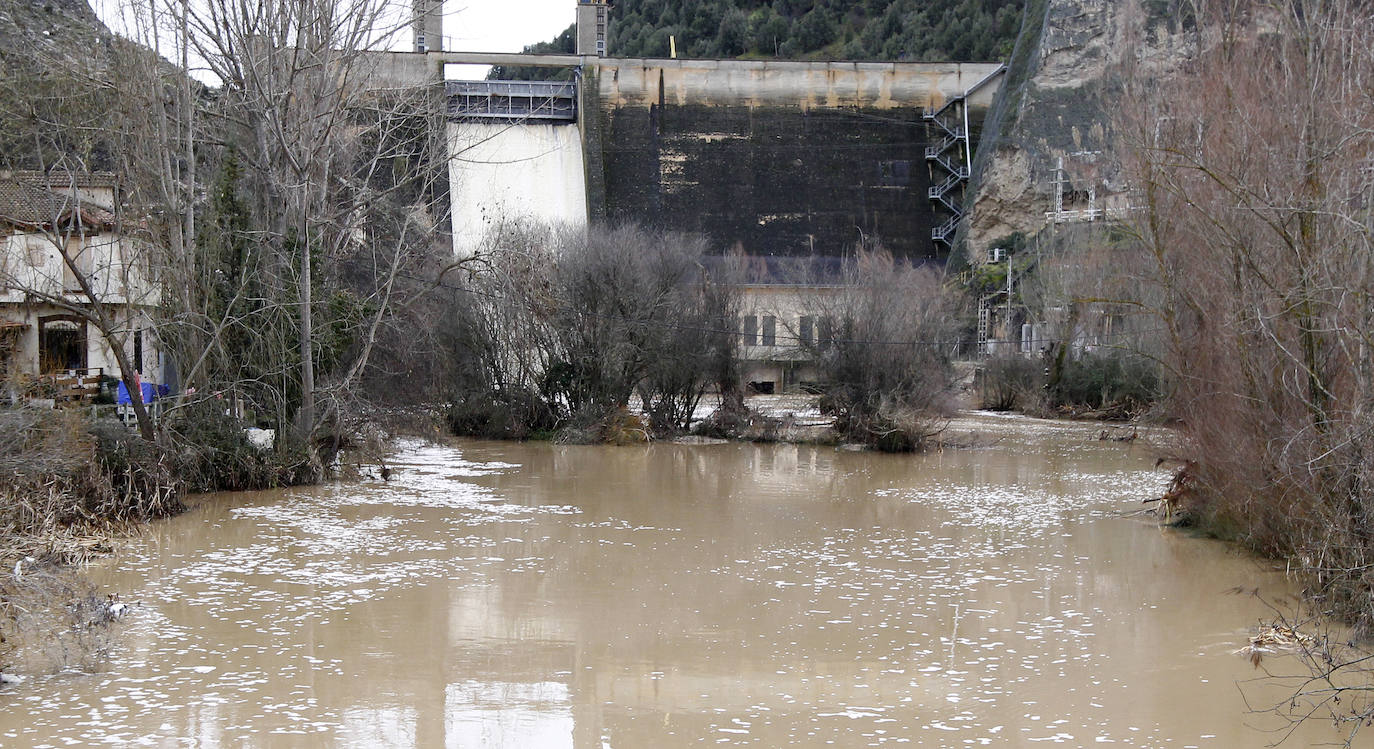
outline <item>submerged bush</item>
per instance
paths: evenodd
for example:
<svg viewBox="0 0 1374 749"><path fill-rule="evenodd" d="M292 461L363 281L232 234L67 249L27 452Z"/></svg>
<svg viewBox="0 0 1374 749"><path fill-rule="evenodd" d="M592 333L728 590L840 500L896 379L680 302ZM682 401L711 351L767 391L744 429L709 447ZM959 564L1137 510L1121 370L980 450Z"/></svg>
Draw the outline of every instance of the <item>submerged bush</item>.
<svg viewBox="0 0 1374 749"><path fill-rule="evenodd" d="M565 432L559 439L623 441L638 430L656 438L685 431L703 391L734 347L729 305L734 290L708 273L703 257L708 245L701 238L678 233L652 232L631 225L559 232L536 226L510 226L491 238L486 270L469 281L468 293L453 306L447 326L452 359L457 363L450 396L449 423L456 433L518 439L551 432ZM616 426L634 394L644 405L648 423L628 430Z"/></svg>
<svg viewBox="0 0 1374 749"><path fill-rule="evenodd" d="M887 451L920 450L928 440L938 434L954 411L954 375L949 356L954 337L950 301L936 272L894 259L887 251L860 251L827 306L826 315L837 324L834 338L813 344L823 378L822 410L833 415L840 437Z"/></svg>
<svg viewBox="0 0 1374 749"><path fill-rule="evenodd" d="M979 372L978 381L981 408L996 411L1021 410L1035 410L1043 400L1043 366L1039 361L1014 355L997 357L988 360Z"/></svg>
<svg viewBox="0 0 1374 749"><path fill-rule="evenodd" d="M1078 359L1066 362L1054 393L1055 405L1083 406L1096 410L1114 411L1125 417L1137 415L1162 398L1162 384L1158 365L1145 357L1122 352L1103 355L1086 354Z"/></svg>

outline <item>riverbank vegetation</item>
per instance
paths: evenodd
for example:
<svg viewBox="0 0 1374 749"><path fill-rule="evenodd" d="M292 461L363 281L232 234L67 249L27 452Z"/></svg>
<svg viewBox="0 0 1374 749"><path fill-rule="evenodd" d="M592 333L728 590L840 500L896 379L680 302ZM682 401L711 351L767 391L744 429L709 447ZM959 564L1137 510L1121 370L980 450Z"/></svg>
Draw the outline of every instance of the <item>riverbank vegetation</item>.
<svg viewBox="0 0 1374 749"><path fill-rule="evenodd" d="M181 511L178 480L165 454L134 436L120 423L94 425L79 410L16 409L0 412L0 537L0 670L55 670L72 666L92 667L98 663L109 640L89 624L99 602L89 584L65 567L111 551L116 539L141 522Z"/></svg>
<svg viewBox="0 0 1374 749"><path fill-rule="evenodd" d="M0 46L0 169L5 188L0 233L6 250L27 242L27 255L0 261L0 281L15 314L61 316L80 345L68 368L107 367L99 374L122 383L130 401L120 409L88 403L44 412L26 403L52 363L5 339L5 439L0 442L0 556L7 566L31 558L39 565L80 561L135 524L178 511L188 492L256 488L318 481L342 450L371 439L374 404L396 398L394 382L372 373L431 373L442 365L429 321L435 319L437 280L454 268L446 235L443 140L431 137L428 92L363 85L373 70L367 50L390 32L386 2L353 4L345 14L332 4L271 2L247 8L230 3L126 8L135 42L113 35L79 2L46 7L0 0L0 36L41 40ZM82 187L94 172L114 197L99 204ZM416 386L404 394L408 404L426 402L434 392ZM6 334L40 326L6 318ZM108 257L89 248L113 242ZM7 592L0 596L9 613L15 604ZM187 74L194 58L201 79Z"/></svg>
<svg viewBox="0 0 1374 749"><path fill-rule="evenodd" d="M103 626L113 621L107 601L70 567L112 552L121 539L137 532L143 523L183 512L188 493L199 491L256 489L313 482L320 478L319 467L303 444L288 442L271 450L251 443L240 421L218 408L193 407L184 411L151 443L107 411L103 417L92 416L100 410L25 407L0 410L0 571L0 673L16 666L29 671L91 666L101 660L109 641Z"/></svg>
<svg viewBox="0 0 1374 749"><path fill-rule="evenodd" d="M1033 235L1012 234L993 242L1005 258L970 268L957 275L971 303L981 304L999 338L978 370L976 386L980 406L992 410L1015 410L1036 416L1121 421L1169 421L1167 405L1174 373L1163 359L1163 329L1152 310L1161 309L1161 300L1141 284L1135 260L1140 248L1129 229L1112 223L1095 222L1082 224L1049 225ZM1017 352L1008 348L1007 339L1019 344Z"/></svg>
<svg viewBox="0 0 1374 749"><path fill-rule="evenodd" d="M450 337L450 358L456 365L449 414L450 427L459 434L515 439L550 438L568 442L631 442L674 437L690 431L708 389L720 406L696 427L697 434L755 440L778 439L788 428L745 408L741 316L751 262L740 256L708 257L704 238L627 226L569 231L527 224L504 228L490 236L483 263L453 305L444 326ZM917 268L880 250L857 250L839 278L828 281L828 292L808 297L809 332L789 331L790 344L765 356L804 356L815 364L822 410L834 419L834 438L890 451L918 451L956 410L951 353L956 344L953 299L934 268Z"/></svg>
<svg viewBox="0 0 1374 749"><path fill-rule="evenodd" d="M230 411L247 425L272 430L284 451L303 444L319 467L329 463L355 410L365 402L370 366L432 362L431 339L401 334L427 313L425 294L451 262L443 233L445 160L441 140L431 137L428 93L365 85L373 68L367 50L389 30L386 1L355 5L346 15L330 5L271 2L248 9L215 1L200 14L185 6L173 37L160 36L161 20L137 16L152 9L130 7L147 47L110 36L110 43L80 49L59 45L15 62L0 82L0 124L13 146L0 151L0 171L24 170L36 187L58 196L73 193L72 182L95 169L113 172L119 183L108 226L93 227L62 214L24 224L57 257L66 280L31 277L11 263L1 272L5 286L75 318L117 359L114 375L129 386L131 412L144 441L161 442L197 411ZM83 238L101 231L117 236L123 257L107 268L82 256ZM194 57L217 86L204 85L153 52L186 61ZM158 419L135 380L169 385Z"/></svg>
<svg viewBox="0 0 1374 749"><path fill-rule="evenodd" d="M939 434L957 409L951 354L957 344L954 299L936 270L895 259L888 252L880 249L858 252L845 270L837 292L820 305L822 318L832 320L832 337L818 338L809 348L819 364L822 411L833 415L840 438L891 452L907 452L921 449L933 437Z"/></svg>
<svg viewBox="0 0 1374 749"><path fill-rule="evenodd" d="M1081 418L1115 421L1134 421L1142 419L1168 420L1168 413L1163 409L1168 393L1163 370L1158 361L1133 349L1133 340L1099 353L1083 353L1075 357L1066 356L1058 365L1058 376L1053 378L1055 360L1048 355L1033 358L1020 355L991 357L978 370L977 393L981 408L999 411L1017 411L1035 416Z"/></svg>
<svg viewBox="0 0 1374 749"><path fill-rule="evenodd" d="M1313 594L1325 609L1357 624L1365 634L1374 630L1374 490L1367 457L1374 453L1369 411L1374 398L1369 297L1374 293L1370 203L1374 182L1369 159L1374 150L1374 20L1354 5L1292 2L1274 14L1257 5L1245 19L1213 18L1213 27L1231 35L1200 55L1195 68L1153 93L1138 92L1150 105L1125 124L1136 143L1130 168L1142 191L1143 209L1136 228L1144 255L1136 269L1151 291L1149 302L1168 332L1167 362L1179 374L1174 399L1189 445L1195 489L1186 509L1206 528L1270 554L1293 558L1315 573ZM1213 102L1202 121L1180 110L1186 100Z"/></svg>
<svg viewBox="0 0 1374 749"><path fill-rule="evenodd" d="M1206 37L1193 65L1166 80L1132 88L1116 124L1129 142L1127 171L1139 194L1139 210L1131 224L1139 249L1127 267L1140 292L1132 299L1152 312L1166 334L1165 361L1175 376L1172 403L1185 440L1180 455L1186 462L1173 498L1177 509L1199 528L1283 560L1304 574L1312 612L1350 624L1355 641L1374 635L1374 418L1374 318L1374 211L1374 20L1363 3L1286 1L1276 4L1200 4ZM1320 679L1301 685L1293 714L1319 706L1352 728L1374 719L1374 705L1325 677L1368 667L1363 656L1337 659L1321 648L1304 651Z"/></svg>
<svg viewBox="0 0 1374 749"><path fill-rule="evenodd" d="M577 443L640 441L686 432L704 392L737 346L732 313L737 298L724 265L708 270L703 238L627 226L569 230L527 224L490 235L485 265L456 301L445 324L455 366L449 421L458 433L520 439L543 435ZM632 396L642 405L643 419L629 412Z"/></svg>
<svg viewBox="0 0 1374 749"><path fill-rule="evenodd" d="M45 563L78 563L108 548L109 537L148 520L181 512L187 493L223 489L257 489L317 481L316 466L301 445L270 449L253 445L237 420L220 413L185 414L161 442L146 442L115 417L95 418L85 409L13 408L0 411L0 509L0 564L7 568L25 557Z"/></svg>

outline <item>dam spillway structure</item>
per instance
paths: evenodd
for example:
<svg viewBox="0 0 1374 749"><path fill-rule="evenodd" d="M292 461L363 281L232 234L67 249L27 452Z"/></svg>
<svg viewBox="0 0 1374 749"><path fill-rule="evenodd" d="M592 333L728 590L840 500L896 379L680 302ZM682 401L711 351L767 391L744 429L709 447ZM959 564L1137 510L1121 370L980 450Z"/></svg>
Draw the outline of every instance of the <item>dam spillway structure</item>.
<svg viewBox="0 0 1374 749"><path fill-rule="evenodd" d="M611 4L602 0L578 0L579 55L452 52L430 46L411 53L383 53L377 79L395 86L430 86L441 93L451 226L455 255L472 256L491 233L519 220L571 225L594 221L623 222L706 235L718 253L736 249L763 257L842 257L858 246L881 245L898 257L918 261L944 258L962 215L969 170L982 121L998 92L1005 67L994 63L847 62L607 58L606 31ZM570 72L566 81L444 81L445 65L554 68Z"/></svg>
<svg viewBox="0 0 1374 749"><path fill-rule="evenodd" d="M895 255L917 261L941 258L952 226L948 205L959 202L979 124L999 85L999 64L675 60L480 53L437 53L444 62L561 67L576 71L572 81L445 81L454 244L458 255L469 255L494 227L523 218L566 224L633 221L646 226L705 234L719 253L739 247L751 255L771 257L840 257L859 244L881 244ZM959 113L932 123L929 112ZM952 132L960 136L956 147L945 148Z"/></svg>
<svg viewBox="0 0 1374 749"><path fill-rule="evenodd" d="M559 225L585 225L588 213L581 132L578 121L576 83L555 81L487 81L445 81L449 184L455 255L468 258L478 253L481 243L522 221Z"/></svg>

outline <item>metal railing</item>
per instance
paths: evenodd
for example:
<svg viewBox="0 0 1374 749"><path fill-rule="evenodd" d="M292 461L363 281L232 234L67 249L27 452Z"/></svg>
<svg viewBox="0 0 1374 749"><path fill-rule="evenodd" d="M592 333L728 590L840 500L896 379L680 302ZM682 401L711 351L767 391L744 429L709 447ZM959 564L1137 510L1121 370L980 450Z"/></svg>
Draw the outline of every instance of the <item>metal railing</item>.
<svg viewBox="0 0 1374 749"><path fill-rule="evenodd" d="M928 187L928 198L931 200L943 200L948 193L965 182L967 178L967 174L964 169L949 176L942 182Z"/></svg>
<svg viewBox="0 0 1374 749"><path fill-rule="evenodd" d="M577 117L577 83L570 81L448 81L445 86L449 117L456 119L489 120L532 120L575 121Z"/></svg>
<svg viewBox="0 0 1374 749"><path fill-rule="evenodd" d="M932 240L942 242L949 243L952 239L958 227L960 216L951 216L942 224L933 228L931 234Z"/></svg>

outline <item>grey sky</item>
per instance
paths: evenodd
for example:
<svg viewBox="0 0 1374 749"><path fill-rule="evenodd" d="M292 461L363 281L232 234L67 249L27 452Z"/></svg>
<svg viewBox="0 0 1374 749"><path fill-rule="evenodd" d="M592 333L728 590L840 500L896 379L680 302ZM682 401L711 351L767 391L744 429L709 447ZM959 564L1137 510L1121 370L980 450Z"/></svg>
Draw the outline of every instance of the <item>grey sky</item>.
<svg viewBox="0 0 1374 749"><path fill-rule="evenodd" d="M458 51L518 52L526 45L550 40L573 23L576 13L576 0L445 0L444 36L446 49ZM125 19L127 12L126 0L90 0L94 10L113 30L132 37ZM486 66L454 66L448 73L450 77L477 78L485 77ZM396 48L407 51L411 49L412 38L408 30L396 37ZM409 7L409 0L394 0L399 10Z"/></svg>
<svg viewBox="0 0 1374 749"><path fill-rule="evenodd" d="M446 0L444 21L446 48L463 51L518 52L526 45L550 40L574 22L576 0Z"/></svg>
<svg viewBox="0 0 1374 749"><path fill-rule="evenodd" d="M457 51L518 52L525 46L552 39L574 22L576 14L576 0L446 0L444 24L445 49ZM488 68L484 66L449 66L445 74L448 78L477 79L485 77Z"/></svg>

